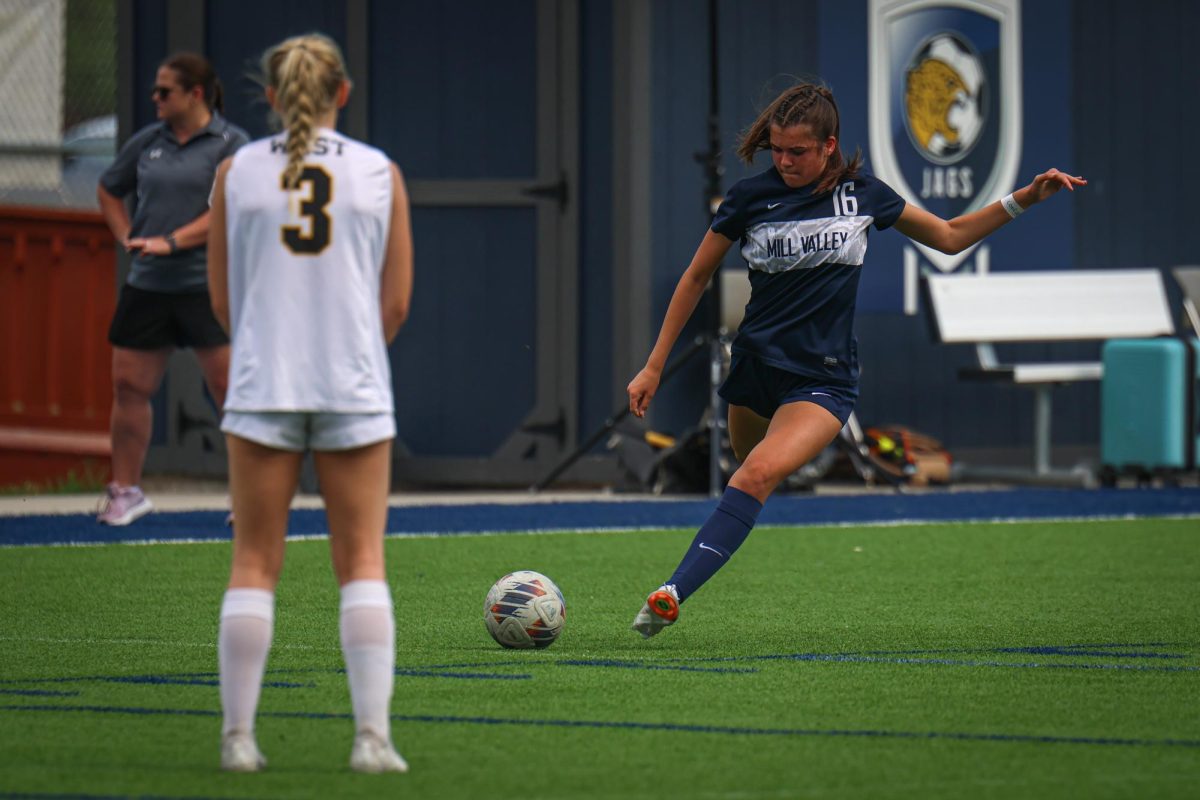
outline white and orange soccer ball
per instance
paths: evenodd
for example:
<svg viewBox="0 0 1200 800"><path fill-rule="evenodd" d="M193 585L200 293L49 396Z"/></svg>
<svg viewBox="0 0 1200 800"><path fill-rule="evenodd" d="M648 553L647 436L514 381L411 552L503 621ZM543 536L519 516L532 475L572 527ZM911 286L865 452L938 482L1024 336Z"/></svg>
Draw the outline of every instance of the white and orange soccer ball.
<svg viewBox="0 0 1200 800"><path fill-rule="evenodd" d="M484 607L484 621L489 633L502 647L515 649L544 648L550 646L560 635L565 621L566 607L562 593L548 577L535 571L521 570L503 576L489 590Z"/></svg>

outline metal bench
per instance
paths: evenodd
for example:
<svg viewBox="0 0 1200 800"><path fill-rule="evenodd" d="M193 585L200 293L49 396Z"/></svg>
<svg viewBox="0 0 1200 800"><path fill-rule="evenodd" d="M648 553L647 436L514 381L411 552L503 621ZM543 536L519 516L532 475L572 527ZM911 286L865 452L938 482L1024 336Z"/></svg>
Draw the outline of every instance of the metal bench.
<svg viewBox="0 0 1200 800"><path fill-rule="evenodd" d="M963 343L975 345L978 366L959 371L961 379L997 381L1025 387L1034 391L1034 478L1053 478L1050 458L1051 393L1054 386L1081 381L1099 381L1104 372L1101 362L1001 363L993 346L998 343L1029 343L1151 337L1175 333L1161 272L1155 269L1115 270L1034 271L980 275L929 275L922 284L937 341L948 344Z"/></svg>

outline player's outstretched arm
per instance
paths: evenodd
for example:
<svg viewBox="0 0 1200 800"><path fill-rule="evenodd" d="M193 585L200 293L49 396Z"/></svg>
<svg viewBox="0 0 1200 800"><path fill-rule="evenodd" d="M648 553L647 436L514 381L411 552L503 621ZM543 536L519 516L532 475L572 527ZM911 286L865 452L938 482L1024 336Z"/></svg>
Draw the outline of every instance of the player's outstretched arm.
<svg viewBox="0 0 1200 800"><path fill-rule="evenodd" d="M1035 177L1030 184L1016 191L1003 201L994 202L977 211L947 221L908 202L895 225L896 229L912 240L948 254L955 254L975 244L1033 205L1043 201L1064 188L1073 191L1076 186L1086 186L1087 181L1081 177L1069 175L1053 168ZM1006 211L1005 200L1015 204Z"/></svg>
<svg viewBox="0 0 1200 800"><path fill-rule="evenodd" d="M695 309L702 295L733 241L709 229L692 260L678 283L668 307L658 338L645 366L634 378L627 387L630 411L637 417L643 417L657 389L668 357L681 331Z"/></svg>

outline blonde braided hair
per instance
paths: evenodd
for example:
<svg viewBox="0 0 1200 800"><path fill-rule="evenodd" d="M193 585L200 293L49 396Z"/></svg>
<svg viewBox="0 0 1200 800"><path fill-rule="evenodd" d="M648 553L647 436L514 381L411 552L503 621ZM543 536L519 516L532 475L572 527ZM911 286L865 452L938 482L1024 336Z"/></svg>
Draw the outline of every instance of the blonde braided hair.
<svg viewBox="0 0 1200 800"><path fill-rule="evenodd" d="M303 169L303 162L313 145L316 135L315 122L318 116L333 107L341 84L347 77L344 61L336 42L322 34L313 33L290 38L269 49L263 56L262 69L267 85L275 90L278 113L286 134L287 165L284 174L284 185L289 189L296 189Z"/></svg>

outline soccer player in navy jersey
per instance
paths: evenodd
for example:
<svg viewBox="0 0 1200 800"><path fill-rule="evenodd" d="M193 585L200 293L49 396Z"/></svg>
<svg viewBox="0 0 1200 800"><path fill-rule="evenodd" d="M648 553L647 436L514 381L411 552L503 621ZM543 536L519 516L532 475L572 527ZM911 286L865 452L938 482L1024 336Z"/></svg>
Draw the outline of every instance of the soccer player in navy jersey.
<svg viewBox="0 0 1200 800"><path fill-rule="evenodd" d="M871 224L880 230L893 226L912 240L952 255L972 246L1033 205L1063 189L1086 185L1086 180L1051 169L1000 201L948 221L907 202L888 186L862 170L860 153L848 162L839 148L841 122L832 92L823 86L803 82L778 95L743 134L737 153L748 164L759 150L771 150L773 167L733 184L672 296L659 336L646 364L627 386L631 412L642 418L657 390L668 355L729 248L737 241L748 264L752 294L733 345L730 372L719 393L728 403L728 429L735 456L741 461L718 504L667 581L650 594L631 627L648 638L677 620L680 604L717 572L747 538L765 501L779 483L822 451L837 435L852 411L857 397L858 367L853 321L857 289Z"/></svg>

